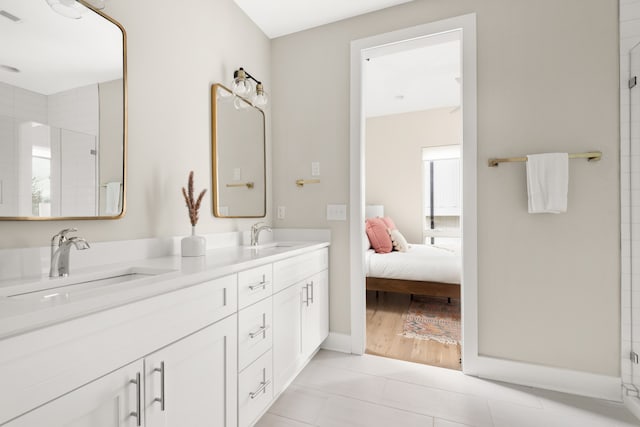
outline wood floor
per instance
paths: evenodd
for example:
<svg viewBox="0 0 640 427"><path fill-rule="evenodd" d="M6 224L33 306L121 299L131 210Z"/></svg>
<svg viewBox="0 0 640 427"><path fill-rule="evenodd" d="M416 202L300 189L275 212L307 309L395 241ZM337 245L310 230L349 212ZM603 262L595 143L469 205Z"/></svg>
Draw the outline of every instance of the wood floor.
<svg viewBox="0 0 640 427"><path fill-rule="evenodd" d="M367 340L366 353L381 356L452 369L461 370L460 360L461 354L461 348L459 344L443 344L436 341L402 337L404 317L410 304L410 295L380 291L377 299L375 291L367 291Z"/></svg>

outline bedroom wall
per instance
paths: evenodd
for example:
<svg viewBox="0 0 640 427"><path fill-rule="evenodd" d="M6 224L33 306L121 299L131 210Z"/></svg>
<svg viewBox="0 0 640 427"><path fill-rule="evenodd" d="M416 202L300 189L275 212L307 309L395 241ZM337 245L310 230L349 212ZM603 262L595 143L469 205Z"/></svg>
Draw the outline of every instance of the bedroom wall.
<svg viewBox="0 0 640 427"><path fill-rule="evenodd" d="M202 234L242 230L247 231L255 220L217 219L211 214L211 153L210 84L217 82L230 83L234 69L243 66L264 82L266 90L271 92L270 80L270 41L231 0L196 0L185 2L155 2L151 0L109 0L104 11L122 24L127 32L129 121L127 213L122 220L0 222L0 248L12 248L46 246L57 231L73 226L90 242L183 235L191 231L180 189L186 185L189 171L194 170L196 189L209 188L209 193L202 203L198 232ZM267 111L267 165L271 164L270 115ZM271 222L271 186L267 190L268 210L266 221ZM271 182L269 168L266 182Z"/></svg>
<svg viewBox="0 0 640 427"><path fill-rule="evenodd" d="M620 376L620 348L619 125L618 0L585 1L465 0L417 0L402 5L272 40L272 51L274 159L274 205L287 206L287 217L277 225L293 227L330 227L334 238L331 253L331 331L339 333L350 333L348 222L327 222L325 216L327 203L347 203L349 199L349 116L350 42L364 37L473 12L477 13L478 118L478 158L479 350L482 355L613 376ZM525 169L523 164L506 164L494 169L486 167L488 158L552 151L582 152L595 149L604 152L601 162L571 161L568 213L560 215L531 215L527 213ZM309 174L311 160L323 161L322 184L300 190L293 183L298 174Z"/></svg>
<svg viewBox="0 0 640 427"><path fill-rule="evenodd" d="M366 123L366 204L381 204L385 206L385 214L391 217L398 228L410 243L422 243L423 227L423 191L422 186L423 176L422 147L459 144L461 140L461 109L452 112L454 106L436 109L386 116L367 118Z"/></svg>

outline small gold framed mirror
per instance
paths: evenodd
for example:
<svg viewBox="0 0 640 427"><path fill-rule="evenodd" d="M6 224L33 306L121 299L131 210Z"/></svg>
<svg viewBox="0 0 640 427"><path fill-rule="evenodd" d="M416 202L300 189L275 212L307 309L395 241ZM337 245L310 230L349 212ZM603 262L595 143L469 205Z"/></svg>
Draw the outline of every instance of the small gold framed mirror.
<svg viewBox="0 0 640 427"><path fill-rule="evenodd" d="M216 218L261 218L266 216L266 164L265 113L243 98L235 95L222 84L214 84L211 88L212 133L213 213Z"/></svg>

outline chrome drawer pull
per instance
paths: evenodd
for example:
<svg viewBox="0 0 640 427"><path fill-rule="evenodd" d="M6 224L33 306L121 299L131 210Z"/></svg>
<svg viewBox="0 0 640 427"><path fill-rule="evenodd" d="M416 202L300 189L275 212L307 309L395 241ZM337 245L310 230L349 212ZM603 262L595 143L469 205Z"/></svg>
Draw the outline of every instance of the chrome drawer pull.
<svg viewBox="0 0 640 427"><path fill-rule="evenodd" d="M249 393L250 398L253 399L254 399L262 392L266 393L266 388L271 382L270 380L266 380L261 382L259 388L254 392Z"/></svg>
<svg viewBox="0 0 640 427"><path fill-rule="evenodd" d="M161 407L161 411L165 411L165 365L164 361L162 361L160 367L161 368L156 368L155 367L154 372L159 372L161 376L160 379L160 398L156 398L152 401L155 402L160 402Z"/></svg>
<svg viewBox="0 0 640 427"><path fill-rule="evenodd" d="M253 339L258 336L264 334L269 327L269 325L264 325L254 332L250 332L249 335L250 338Z"/></svg>
<svg viewBox="0 0 640 427"><path fill-rule="evenodd" d="M136 425L141 427L142 423L141 404L141 374L138 372L135 380L130 380L130 383L136 385L136 412L130 412L129 416L133 416L137 418Z"/></svg>
<svg viewBox="0 0 640 427"><path fill-rule="evenodd" d="M271 282L266 280L266 275L263 274L262 276L262 280L260 283L248 286L251 291L254 291L261 288L266 290L266 286L270 284L270 283Z"/></svg>
<svg viewBox="0 0 640 427"><path fill-rule="evenodd" d="M310 285L307 285L311 287L311 294L310 301L313 305L314 301L314 283L315 282L311 281Z"/></svg>

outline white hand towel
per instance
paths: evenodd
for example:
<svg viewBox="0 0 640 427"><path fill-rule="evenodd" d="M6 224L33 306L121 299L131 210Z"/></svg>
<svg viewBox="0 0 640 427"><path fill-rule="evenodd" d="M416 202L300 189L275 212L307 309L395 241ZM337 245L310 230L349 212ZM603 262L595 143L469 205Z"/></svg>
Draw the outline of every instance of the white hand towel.
<svg viewBox="0 0 640 427"><path fill-rule="evenodd" d="M109 182L106 184L105 211L105 215L118 215L121 213L120 206L120 196L121 182Z"/></svg>
<svg viewBox="0 0 640 427"><path fill-rule="evenodd" d="M528 155L527 158L526 168L527 174L528 208L528 213L559 213L566 212L567 208L568 188L568 153L544 153L546 154Z"/></svg>

